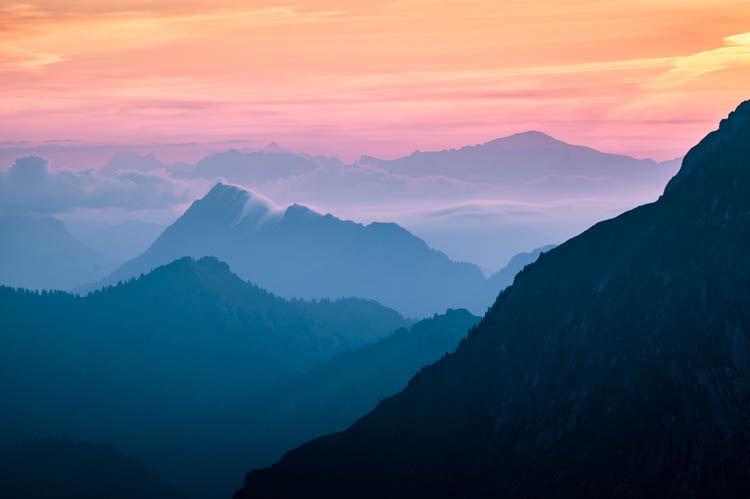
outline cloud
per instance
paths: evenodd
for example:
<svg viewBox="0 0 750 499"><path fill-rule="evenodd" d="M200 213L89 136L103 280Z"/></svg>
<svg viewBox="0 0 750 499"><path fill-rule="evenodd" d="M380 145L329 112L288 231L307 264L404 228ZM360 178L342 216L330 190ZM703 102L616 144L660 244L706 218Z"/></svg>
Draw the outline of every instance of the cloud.
<svg viewBox="0 0 750 499"><path fill-rule="evenodd" d="M59 213L80 208L118 208L126 210L158 209L171 207L196 198L196 185L183 183L167 177L159 172L150 173L130 172L118 173L111 176L102 175L92 170L77 172L66 170L50 171L48 159L39 156L25 156L17 158L5 173L0 173L0 209L46 213Z"/></svg>
<svg viewBox="0 0 750 499"><path fill-rule="evenodd" d="M730 69L745 69L750 68L750 32L724 37L724 46L717 48L696 53L681 57L674 58L671 70L655 79L651 86L652 88L677 87L686 84L700 76L712 72Z"/></svg>
<svg viewBox="0 0 750 499"><path fill-rule="evenodd" d="M496 186L484 183L477 183L441 176L431 176L413 177L391 173L379 166L356 163L352 165L332 164L322 165L310 173L294 176L260 185L259 189L276 199L285 202L305 201L309 203L330 204L333 199L338 204L344 203L348 204L379 203L407 199L464 199L487 194L497 190Z"/></svg>
<svg viewBox="0 0 750 499"><path fill-rule="evenodd" d="M458 218L467 218L482 219L512 216L537 215L542 211L541 207L534 206L527 203L517 202L489 202L480 200L475 202L469 202L438 209L427 211L424 215L428 217L445 218L445 217Z"/></svg>

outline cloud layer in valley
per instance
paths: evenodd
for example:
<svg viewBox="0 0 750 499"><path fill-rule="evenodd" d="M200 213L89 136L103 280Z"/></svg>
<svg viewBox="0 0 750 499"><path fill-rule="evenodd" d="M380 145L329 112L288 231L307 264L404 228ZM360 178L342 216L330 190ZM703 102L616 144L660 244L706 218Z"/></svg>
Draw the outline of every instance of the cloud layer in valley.
<svg viewBox="0 0 750 499"><path fill-rule="evenodd" d="M46 213L79 225L106 220L109 224L132 220L169 224L186 209L190 202L203 196L217 182L236 184L267 197L281 208L297 202L317 211L365 223L376 221L397 222L456 260L473 262L489 272L503 266L513 254L546 244L560 242L600 219L611 217L636 205L655 200L680 161L660 163L601 153L592 149L567 144L537 132L520 134L458 149L416 153L389 161L365 156L361 160L347 165L338 159L294 153L276 144L260 149L223 149L190 162L163 160L159 148L118 151L94 169L76 170L67 168L69 157L66 146L55 147L50 161L38 155L19 156L0 177L0 209ZM66 168L55 168L59 157Z"/></svg>
<svg viewBox="0 0 750 499"><path fill-rule="evenodd" d="M0 209L54 214L76 209L118 208L125 210L142 210L170 208L193 199L197 194L198 186L193 183L181 182L158 172L118 172L112 175L105 175L93 170L77 172L66 170L52 170L47 159L40 156L21 156L4 172L0 172Z"/></svg>

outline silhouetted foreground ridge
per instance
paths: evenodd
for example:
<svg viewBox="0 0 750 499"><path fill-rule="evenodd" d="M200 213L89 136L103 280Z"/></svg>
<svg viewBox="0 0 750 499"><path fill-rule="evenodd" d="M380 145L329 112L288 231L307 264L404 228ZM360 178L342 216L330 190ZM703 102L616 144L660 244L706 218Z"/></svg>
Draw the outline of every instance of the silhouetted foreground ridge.
<svg viewBox="0 0 750 499"><path fill-rule="evenodd" d="M107 445L91 445L64 439L36 439L8 445L0 445L0 497L7 499L102 499L177 499L185 497L155 472Z"/></svg>
<svg viewBox="0 0 750 499"><path fill-rule="evenodd" d="M456 352L418 373L403 392L386 400L344 432L317 439L293 451L271 468L249 473L236 498L267 497L375 497L747 497L750 486L750 214L750 100L688 153L681 169L658 201L601 223L547 253L519 274Z"/></svg>
<svg viewBox="0 0 750 499"><path fill-rule="evenodd" d="M376 406L379 401L400 391L419 370L455 350L459 342L480 319L465 310L449 310L444 314L422 320L409 328L403 327L381 340L338 355L326 362L317 365L304 374L286 379L246 396L243 400L205 418L204 425L192 433L190 439L194 453L201 457L192 468L180 470L189 478L180 479L180 474L168 475L171 480L186 488L190 487L195 497L229 499L249 467L267 466L278 460L285 451L316 437L345 429ZM201 482L206 485L201 489L192 485ZM173 466L186 467L178 462Z"/></svg>

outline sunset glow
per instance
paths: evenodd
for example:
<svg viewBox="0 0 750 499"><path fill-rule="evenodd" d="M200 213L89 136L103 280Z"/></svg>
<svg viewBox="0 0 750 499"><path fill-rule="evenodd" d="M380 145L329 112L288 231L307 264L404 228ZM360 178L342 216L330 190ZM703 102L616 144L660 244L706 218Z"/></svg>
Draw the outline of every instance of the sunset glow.
<svg viewBox="0 0 750 499"><path fill-rule="evenodd" d="M415 0L404 1L230 2L182 1L48 1L0 4L0 137L6 141L70 140L115 143L244 140L260 145L275 140L288 147L352 159L363 153L392 156L423 150L471 144L528 129L538 129L563 140L614 152L665 159L681 155L747 94L750 77L750 3L745 0L517 1L438 2Z"/></svg>

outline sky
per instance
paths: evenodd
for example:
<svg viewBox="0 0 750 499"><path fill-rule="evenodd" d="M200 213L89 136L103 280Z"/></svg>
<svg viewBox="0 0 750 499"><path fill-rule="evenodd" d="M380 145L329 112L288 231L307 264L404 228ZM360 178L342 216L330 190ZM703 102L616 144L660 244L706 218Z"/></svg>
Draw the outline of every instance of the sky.
<svg viewBox="0 0 750 499"><path fill-rule="evenodd" d="M662 160L680 156L741 101L750 97L750 3L746 0L549 0L525 1L345 0L294 1L150 0L46 0L26 3L0 2L0 141L69 141L86 144L125 144L240 141L259 146L274 140L293 149L354 160L362 153L388 158L423 150L459 147L530 129L540 130L565 141L614 152Z"/></svg>

